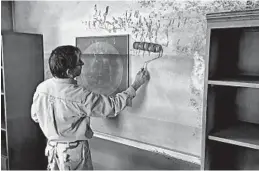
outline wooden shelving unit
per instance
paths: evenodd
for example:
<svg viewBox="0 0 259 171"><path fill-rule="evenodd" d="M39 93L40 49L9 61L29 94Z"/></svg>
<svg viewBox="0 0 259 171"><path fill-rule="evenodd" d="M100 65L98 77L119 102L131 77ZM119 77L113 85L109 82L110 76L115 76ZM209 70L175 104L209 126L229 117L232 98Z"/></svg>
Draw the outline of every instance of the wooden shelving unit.
<svg viewBox="0 0 259 171"><path fill-rule="evenodd" d="M2 43L1 52L1 170L44 170L47 166L44 151L46 143L44 136L39 128L39 125L32 121L30 112L33 95L38 84L43 81L44 77L43 64L43 35L12 32L2 32L1 39Z"/></svg>
<svg viewBox="0 0 259 171"><path fill-rule="evenodd" d="M234 170L238 169L247 170L259 170L259 78L259 9L243 11L215 13L207 15L207 51L204 93L203 131L202 140L202 155L201 166L202 170Z"/></svg>

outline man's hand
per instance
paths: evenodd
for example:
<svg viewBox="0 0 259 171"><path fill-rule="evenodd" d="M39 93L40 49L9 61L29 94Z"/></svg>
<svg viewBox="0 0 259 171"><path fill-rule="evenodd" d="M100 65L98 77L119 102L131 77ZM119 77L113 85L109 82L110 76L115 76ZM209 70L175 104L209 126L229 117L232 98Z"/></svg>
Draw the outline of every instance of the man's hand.
<svg viewBox="0 0 259 171"><path fill-rule="evenodd" d="M137 74L135 80L132 85L132 87L136 90L147 81L149 80L149 75L148 71L142 68Z"/></svg>

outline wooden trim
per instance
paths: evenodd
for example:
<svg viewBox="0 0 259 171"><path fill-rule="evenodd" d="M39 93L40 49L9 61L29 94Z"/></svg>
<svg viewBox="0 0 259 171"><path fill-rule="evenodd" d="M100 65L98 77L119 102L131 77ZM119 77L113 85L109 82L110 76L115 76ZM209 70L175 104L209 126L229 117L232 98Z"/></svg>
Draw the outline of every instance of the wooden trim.
<svg viewBox="0 0 259 171"><path fill-rule="evenodd" d="M199 164L200 166L200 157L192 155L174 151L155 146L132 140L119 137L98 132L95 131L94 136L95 137L111 141L129 146L144 150L156 153L161 154L165 156L175 158L192 163Z"/></svg>
<svg viewBox="0 0 259 171"><path fill-rule="evenodd" d="M131 86L130 85L130 37L128 33L127 35L127 54L128 52L127 57L127 68L128 66L127 73L127 87Z"/></svg>
<svg viewBox="0 0 259 171"><path fill-rule="evenodd" d="M130 38L129 35L130 34L106 34L108 35L104 34L100 34L100 35L84 36L80 36L76 37L76 39L85 38L92 38L107 37L107 38L110 37L117 37L124 36L128 36L128 40ZM77 40L76 41L77 43Z"/></svg>
<svg viewBox="0 0 259 171"><path fill-rule="evenodd" d="M208 70L209 64L209 60L210 46L211 28L208 27L207 29L206 36L207 34L206 43L206 50L205 65L204 82L203 103L204 102L203 106L202 121L202 128L201 149L201 170L204 170L205 168L206 149L206 145L207 135L208 134L207 129L207 102L208 86L207 82L208 84L209 68Z"/></svg>
<svg viewBox="0 0 259 171"><path fill-rule="evenodd" d="M212 29L217 29L230 28L247 27L258 27L259 23L259 16L258 18L254 20L250 20L249 18L242 18L243 20L222 19L218 18L220 19L215 18L217 19L210 21L207 22L208 27L210 27ZM228 22L231 21L229 24L225 24L227 22ZM222 24L223 22L224 24Z"/></svg>
<svg viewBox="0 0 259 171"><path fill-rule="evenodd" d="M219 19L226 19L226 18L230 19L243 20L245 18L257 18L258 20L259 14L259 9L256 9L252 10L236 11L230 11L220 12L210 13L206 15L206 17L208 20Z"/></svg>
<svg viewBox="0 0 259 171"><path fill-rule="evenodd" d="M257 9L255 10L236 11L235 12L231 11L226 12L214 13L210 13L206 15L208 26L212 28L227 28L246 27L258 27L259 23L259 9ZM221 25L223 24L221 23L226 23L227 22L228 24Z"/></svg>

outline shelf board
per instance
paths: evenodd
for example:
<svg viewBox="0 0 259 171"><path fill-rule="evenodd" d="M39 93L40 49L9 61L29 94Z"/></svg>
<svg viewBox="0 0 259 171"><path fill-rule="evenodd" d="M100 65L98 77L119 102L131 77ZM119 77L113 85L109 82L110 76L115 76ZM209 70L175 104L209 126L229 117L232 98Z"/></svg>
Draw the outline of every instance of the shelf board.
<svg viewBox="0 0 259 171"><path fill-rule="evenodd" d="M2 148L1 150L1 157L3 157L7 159L8 159L7 153L3 153Z"/></svg>
<svg viewBox="0 0 259 171"><path fill-rule="evenodd" d="M208 137L208 139L220 142L231 144L235 145L259 150L259 124L253 124L244 122L240 122L240 123L227 129L222 130L218 132L210 134Z"/></svg>
<svg viewBox="0 0 259 171"><path fill-rule="evenodd" d="M1 131L6 131L6 129L1 127Z"/></svg>
<svg viewBox="0 0 259 171"><path fill-rule="evenodd" d="M244 78L230 78L214 79L210 79L208 80L208 84L212 85L229 86L238 87L255 88L259 88L259 78L256 77L256 80L255 78L251 79L243 77Z"/></svg>
<svg viewBox="0 0 259 171"><path fill-rule="evenodd" d="M8 156L3 154L1 154L1 157L7 159L8 159Z"/></svg>
<svg viewBox="0 0 259 171"><path fill-rule="evenodd" d="M6 131L6 129L5 120L1 119L1 129L2 131Z"/></svg>

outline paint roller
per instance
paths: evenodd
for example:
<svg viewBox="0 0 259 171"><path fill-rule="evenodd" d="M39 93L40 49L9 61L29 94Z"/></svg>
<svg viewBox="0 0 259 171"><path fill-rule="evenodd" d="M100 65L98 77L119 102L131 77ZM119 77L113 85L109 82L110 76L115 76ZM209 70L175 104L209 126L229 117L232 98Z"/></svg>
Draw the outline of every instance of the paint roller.
<svg viewBox="0 0 259 171"><path fill-rule="evenodd" d="M161 45L159 44L152 43L148 42L134 42L133 44L133 48L137 50L141 50L150 52L159 53L158 56L152 59L148 60L144 62L144 65L142 69L147 69L147 64L161 57L162 57L163 53L163 49Z"/></svg>

